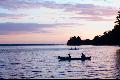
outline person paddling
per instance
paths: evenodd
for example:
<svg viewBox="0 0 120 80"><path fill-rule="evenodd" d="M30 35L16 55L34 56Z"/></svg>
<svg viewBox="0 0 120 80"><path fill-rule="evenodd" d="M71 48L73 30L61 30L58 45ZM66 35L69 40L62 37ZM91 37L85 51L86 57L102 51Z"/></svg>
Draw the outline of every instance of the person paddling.
<svg viewBox="0 0 120 80"><path fill-rule="evenodd" d="M71 60L71 57L69 53L68 55Z"/></svg>
<svg viewBox="0 0 120 80"><path fill-rule="evenodd" d="M82 52L82 54L81 58L86 58L86 57Z"/></svg>

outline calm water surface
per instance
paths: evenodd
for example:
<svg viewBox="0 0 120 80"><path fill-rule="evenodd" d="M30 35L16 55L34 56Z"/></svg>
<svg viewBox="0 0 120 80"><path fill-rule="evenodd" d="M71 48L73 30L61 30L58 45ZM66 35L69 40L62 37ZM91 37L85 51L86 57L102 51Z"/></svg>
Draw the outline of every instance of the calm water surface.
<svg viewBox="0 0 120 80"><path fill-rule="evenodd" d="M77 47L81 49L77 50L68 50L72 47L64 45L50 45L48 46L0 46L0 78L9 79L15 79L13 78L22 79L33 79L52 78L68 79L72 78L77 79L100 79L115 79L119 78L120 80L120 47L116 46L90 46L92 45L86 46L81 46ZM58 62L60 61L56 58L59 56L68 56L69 52L70 53L72 57L80 57L81 55L81 53L83 53L87 56L91 56L91 61L82 61L78 60L70 61L66 61Z"/></svg>

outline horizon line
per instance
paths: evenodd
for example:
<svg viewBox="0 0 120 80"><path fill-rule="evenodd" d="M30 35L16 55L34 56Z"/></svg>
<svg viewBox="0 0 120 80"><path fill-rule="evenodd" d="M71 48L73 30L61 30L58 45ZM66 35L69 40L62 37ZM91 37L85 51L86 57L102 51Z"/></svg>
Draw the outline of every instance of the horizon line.
<svg viewBox="0 0 120 80"><path fill-rule="evenodd" d="M19 44L0 44L0 46L30 46L30 45L34 46L35 45L35 46L40 45L65 45L67 44L33 44L29 43L31 44L27 43L28 44L22 43L24 44L20 43L21 44L17 43Z"/></svg>

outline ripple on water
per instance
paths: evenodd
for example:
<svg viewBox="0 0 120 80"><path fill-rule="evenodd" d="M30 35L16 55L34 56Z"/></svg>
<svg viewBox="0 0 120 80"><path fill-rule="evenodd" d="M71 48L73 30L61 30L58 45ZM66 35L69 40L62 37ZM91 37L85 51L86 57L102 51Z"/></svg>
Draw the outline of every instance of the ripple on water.
<svg viewBox="0 0 120 80"><path fill-rule="evenodd" d="M102 71L110 71L112 70L104 69L97 69L99 70L93 70L95 71L99 71L97 72Z"/></svg>
<svg viewBox="0 0 120 80"><path fill-rule="evenodd" d="M0 65L0 68L3 68L7 65L2 64L4 65Z"/></svg>
<svg viewBox="0 0 120 80"><path fill-rule="evenodd" d="M69 72L74 72L72 71L66 71Z"/></svg>
<svg viewBox="0 0 120 80"><path fill-rule="evenodd" d="M15 73L11 74L9 75L11 76L17 76L17 74L13 74Z"/></svg>
<svg viewBox="0 0 120 80"><path fill-rule="evenodd" d="M38 70L34 71L36 70L32 71L33 72L37 73L35 72L40 73L43 71L36 71Z"/></svg>
<svg viewBox="0 0 120 80"><path fill-rule="evenodd" d="M48 73L51 73L53 71L48 71Z"/></svg>
<svg viewBox="0 0 120 80"><path fill-rule="evenodd" d="M59 75L63 75L64 77L65 73L64 71L60 72L59 71Z"/></svg>
<svg viewBox="0 0 120 80"><path fill-rule="evenodd" d="M4 48L6 47L1 47L0 50L0 74L0 78L8 78L33 79L52 78L68 79L71 78L77 78L82 79L80 78L92 79L113 78L120 78L120 74L119 67L118 65L118 68L114 65L118 62L114 62L114 58L110 58L110 60L108 60L110 56L112 56L116 55L115 51L116 47L112 46L113 47L105 46L107 47L103 46L78 46L82 49L78 50L72 51L67 50L69 49L68 46L64 45L60 46L37 46L37 49L36 46L25 46L19 47L21 46L10 47ZM78 54L79 56L81 52L83 52L88 56L92 56L92 60L90 61L85 61L83 62L79 61L75 61L67 62L69 61L60 62L58 61L57 56L65 56L69 53L71 53L71 56L74 57L78 57ZM113 72L115 73L115 77L112 76L114 76ZM60 50L55 50L57 48ZM3 50L1 50L1 49L5 49ZM62 47L63 49L60 48ZM107 57L108 59L105 58ZM105 57L104 55L105 53ZM106 54L107 53L109 54Z"/></svg>
<svg viewBox="0 0 120 80"><path fill-rule="evenodd" d="M9 63L12 65L18 65L22 63L20 63Z"/></svg>

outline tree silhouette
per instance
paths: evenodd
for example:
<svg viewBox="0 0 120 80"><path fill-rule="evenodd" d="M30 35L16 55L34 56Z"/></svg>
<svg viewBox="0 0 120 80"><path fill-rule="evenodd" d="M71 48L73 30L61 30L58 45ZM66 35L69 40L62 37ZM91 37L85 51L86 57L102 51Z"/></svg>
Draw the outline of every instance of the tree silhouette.
<svg viewBox="0 0 120 80"><path fill-rule="evenodd" d="M115 23L118 23L116 24L120 26L120 11L118 11L118 15L117 15ZM116 27L116 26L115 25L115 27Z"/></svg>
<svg viewBox="0 0 120 80"><path fill-rule="evenodd" d="M116 19L114 28L110 31L106 31L102 34L104 35L95 36L93 40L85 39L87 40L81 40L81 39L78 35L77 39L75 36L70 38L70 40L68 40L67 45L82 45L80 44L85 45L87 44L88 46L89 44L92 45L90 44L95 45L120 45L120 12L119 10L116 18Z"/></svg>
<svg viewBox="0 0 120 80"><path fill-rule="evenodd" d="M74 36L75 37L71 37L69 41L68 39L67 45L80 45L81 43L81 39L78 35L78 37Z"/></svg>

